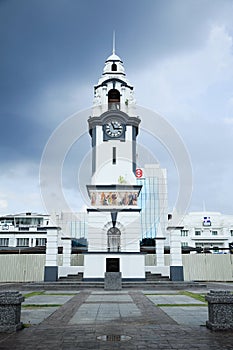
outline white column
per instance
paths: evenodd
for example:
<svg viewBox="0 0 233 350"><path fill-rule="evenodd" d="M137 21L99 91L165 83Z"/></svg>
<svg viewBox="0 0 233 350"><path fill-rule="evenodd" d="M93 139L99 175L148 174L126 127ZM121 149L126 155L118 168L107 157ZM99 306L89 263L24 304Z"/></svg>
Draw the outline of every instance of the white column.
<svg viewBox="0 0 233 350"><path fill-rule="evenodd" d="M184 280L184 276L182 260L181 242L180 239L180 229L182 228L174 227L170 232L170 279L173 281L182 281Z"/></svg>
<svg viewBox="0 0 233 350"><path fill-rule="evenodd" d="M63 249L63 266L70 267L71 265L71 238L67 237L63 237L62 239L61 237Z"/></svg>
<svg viewBox="0 0 233 350"><path fill-rule="evenodd" d="M156 264L158 267L165 266L164 253L164 240L165 240L164 236L162 232L161 225L162 224L158 223L156 233L156 260L157 260Z"/></svg>
<svg viewBox="0 0 233 350"><path fill-rule="evenodd" d="M10 236L9 239L9 247L16 247L17 245L17 240L15 236Z"/></svg>
<svg viewBox="0 0 233 350"><path fill-rule="evenodd" d="M178 230L174 229L170 231L170 266L183 266L182 261L181 240L180 242L180 230Z"/></svg>
<svg viewBox="0 0 233 350"><path fill-rule="evenodd" d="M47 236L46 255L46 262L45 266L57 266L57 262L58 246L58 230L55 226L55 228L48 228L47 231Z"/></svg>
<svg viewBox="0 0 233 350"><path fill-rule="evenodd" d="M164 238L156 238L156 265L159 267L165 266L164 253Z"/></svg>

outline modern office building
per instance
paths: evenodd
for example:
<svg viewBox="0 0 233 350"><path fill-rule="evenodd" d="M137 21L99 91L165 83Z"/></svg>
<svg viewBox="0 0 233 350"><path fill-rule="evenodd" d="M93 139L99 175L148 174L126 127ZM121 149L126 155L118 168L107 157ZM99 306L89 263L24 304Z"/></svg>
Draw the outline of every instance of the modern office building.
<svg viewBox="0 0 233 350"><path fill-rule="evenodd" d="M61 228L61 232L60 235L62 236L69 237L72 239L80 240L83 239L88 239L88 216L86 212L61 212L56 215L56 219L55 222L57 226Z"/></svg>
<svg viewBox="0 0 233 350"><path fill-rule="evenodd" d="M141 209L141 238L155 238L158 233L158 225L160 224L161 229L164 234L165 238L168 238L167 234L168 216L168 209L167 186L167 174L166 169L162 169L158 164L145 164L143 168L137 171L137 183L142 186L142 189L139 196L138 203ZM168 241L166 240L164 245L168 245Z"/></svg>

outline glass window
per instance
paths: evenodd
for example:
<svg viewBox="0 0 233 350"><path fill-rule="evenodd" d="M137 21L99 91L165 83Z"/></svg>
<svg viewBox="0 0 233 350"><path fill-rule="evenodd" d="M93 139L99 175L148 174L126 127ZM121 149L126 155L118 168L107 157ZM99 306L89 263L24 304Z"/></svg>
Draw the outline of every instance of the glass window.
<svg viewBox="0 0 233 350"><path fill-rule="evenodd" d="M196 236L200 236L201 235L201 231L199 230L195 230L195 234Z"/></svg>
<svg viewBox="0 0 233 350"><path fill-rule="evenodd" d="M15 219L16 225L17 226L25 226L23 225L28 226L39 226L43 224L43 218L27 217L28 218L23 217L21 218L17 218Z"/></svg>
<svg viewBox="0 0 233 350"><path fill-rule="evenodd" d="M0 246L3 247L8 247L9 245L9 239L7 238L0 238Z"/></svg>
<svg viewBox="0 0 233 350"><path fill-rule="evenodd" d="M18 238L17 241L17 247L28 247L29 245L29 238Z"/></svg>
<svg viewBox="0 0 233 350"><path fill-rule="evenodd" d="M218 235L218 231L214 230L213 229L212 234L213 236L217 236Z"/></svg>
<svg viewBox="0 0 233 350"><path fill-rule="evenodd" d="M46 238L37 238L36 241L36 246L46 246L47 240Z"/></svg>
<svg viewBox="0 0 233 350"><path fill-rule="evenodd" d="M187 247L188 246L188 242L181 242L181 246L183 247Z"/></svg>
<svg viewBox="0 0 233 350"><path fill-rule="evenodd" d="M181 230L181 236L183 237L188 236L188 230Z"/></svg>
<svg viewBox="0 0 233 350"><path fill-rule="evenodd" d="M230 233L232 237L233 235L233 230L230 230Z"/></svg>
<svg viewBox="0 0 233 350"><path fill-rule="evenodd" d="M27 225L26 227L22 226L20 228L19 226L19 231L29 231L29 227Z"/></svg>
<svg viewBox="0 0 233 350"><path fill-rule="evenodd" d="M112 164L115 165L116 163L116 147L113 147L112 152Z"/></svg>

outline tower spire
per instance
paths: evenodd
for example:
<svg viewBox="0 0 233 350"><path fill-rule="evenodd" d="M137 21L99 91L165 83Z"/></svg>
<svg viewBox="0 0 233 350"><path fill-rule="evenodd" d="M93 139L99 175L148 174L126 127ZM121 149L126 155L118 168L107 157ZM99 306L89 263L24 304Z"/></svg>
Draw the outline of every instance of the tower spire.
<svg viewBox="0 0 233 350"><path fill-rule="evenodd" d="M112 54L115 54L115 29L113 32L113 45Z"/></svg>

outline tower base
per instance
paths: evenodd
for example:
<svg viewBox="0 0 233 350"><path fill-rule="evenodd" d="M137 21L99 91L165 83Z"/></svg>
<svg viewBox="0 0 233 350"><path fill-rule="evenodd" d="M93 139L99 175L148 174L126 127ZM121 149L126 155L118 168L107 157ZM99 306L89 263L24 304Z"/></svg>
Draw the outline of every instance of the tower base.
<svg viewBox="0 0 233 350"><path fill-rule="evenodd" d="M145 280L145 271L144 254L131 252L130 253L108 252L91 252L84 255L84 272L83 279L87 281L88 280L95 280L104 281L106 272L115 273L121 273L122 280Z"/></svg>

